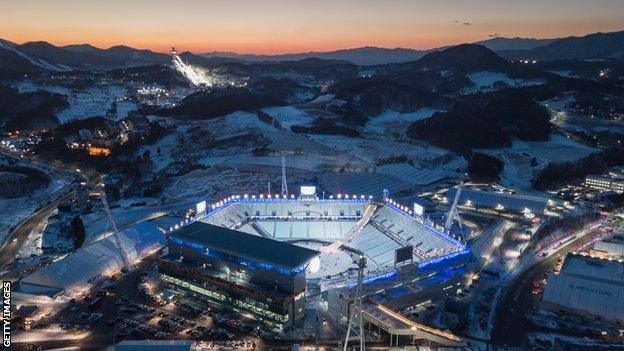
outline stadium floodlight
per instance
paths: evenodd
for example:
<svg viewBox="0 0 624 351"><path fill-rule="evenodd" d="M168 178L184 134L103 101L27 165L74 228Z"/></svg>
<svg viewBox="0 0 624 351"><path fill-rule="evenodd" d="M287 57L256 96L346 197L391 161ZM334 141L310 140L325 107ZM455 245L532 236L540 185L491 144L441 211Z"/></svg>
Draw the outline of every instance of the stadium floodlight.
<svg viewBox="0 0 624 351"><path fill-rule="evenodd" d="M310 273L316 273L319 271L321 263L319 258L320 257L316 256L310 262L308 266L308 269Z"/></svg>
<svg viewBox="0 0 624 351"><path fill-rule="evenodd" d="M417 203L414 203L413 205L413 209L414 213L420 216L422 216L424 212L424 207L421 205Z"/></svg>
<svg viewBox="0 0 624 351"><path fill-rule="evenodd" d="M198 215L206 212L206 201L202 201L196 204L196 214Z"/></svg>

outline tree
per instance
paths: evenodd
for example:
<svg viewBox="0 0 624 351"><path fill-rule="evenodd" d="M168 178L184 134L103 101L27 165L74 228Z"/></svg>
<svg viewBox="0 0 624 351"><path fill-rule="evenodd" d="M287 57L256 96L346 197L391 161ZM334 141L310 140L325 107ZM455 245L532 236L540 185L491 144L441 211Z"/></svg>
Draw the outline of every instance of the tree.
<svg viewBox="0 0 624 351"><path fill-rule="evenodd" d="M118 109L117 106L116 100L113 100L109 108L106 113L106 116L110 118L115 117L117 114Z"/></svg>
<svg viewBox="0 0 624 351"><path fill-rule="evenodd" d="M468 165L468 173L471 179L478 182L492 182L498 180L499 175L504 167L503 163L498 159L482 153L474 153L470 159Z"/></svg>
<svg viewBox="0 0 624 351"><path fill-rule="evenodd" d="M145 151L142 156L144 162L148 162L150 159L150 157L151 153L149 149L145 150Z"/></svg>
<svg viewBox="0 0 624 351"><path fill-rule="evenodd" d="M70 226L71 234L74 238L75 248L81 247L84 242L86 233L85 228L83 222L79 216L75 216L70 223Z"/></svg>

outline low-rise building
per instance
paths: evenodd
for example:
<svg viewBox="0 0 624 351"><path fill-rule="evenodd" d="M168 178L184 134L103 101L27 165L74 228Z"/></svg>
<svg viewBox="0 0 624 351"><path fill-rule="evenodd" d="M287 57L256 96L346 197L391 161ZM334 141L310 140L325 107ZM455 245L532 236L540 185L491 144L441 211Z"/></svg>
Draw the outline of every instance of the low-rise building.
<svg viewBox="0 0 624 351"><path fill-rule="evenodd" d="M548 275L541 304L543 308L553 311L565 311L624 323L624 262L576 254L568 254L559 273L552 273Z"/></svg>
<svg viewBox="0 0 624 351"><path fill-rule="evenodd" d="M624 192L624 180L612 178L604 176L596 175L587 175L585 181L585 185L590 188L602 191L614 191L618 193Z"/></svg>
<svg viewBox="0 0 624 351"><path fill-rule="evenodd" d="M597 242L594 246L594 250L600 252L604 252L607 257L615 259L620 259L624 258L624 235L617 235L613 237L606 240Z"/></svg>
<svg viewBox="0 0 624 351"><path fill-rule="evenodd" d="M503 212L524 213L526 214L531 213L535 215L543 215L548 205L548 199L538 197L504 193L492 191L487 191L471 189L463 189L460 195L459 204L463 206L472 207L476 209L485 208ZM455 196L457 189L456 187L448 190L446 197L451 203Z"/></svg>

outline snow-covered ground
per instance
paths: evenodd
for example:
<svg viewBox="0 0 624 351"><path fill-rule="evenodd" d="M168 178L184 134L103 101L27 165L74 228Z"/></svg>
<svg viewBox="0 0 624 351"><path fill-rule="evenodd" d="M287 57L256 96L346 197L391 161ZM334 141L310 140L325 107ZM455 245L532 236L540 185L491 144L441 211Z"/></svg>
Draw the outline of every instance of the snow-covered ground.
<svg viewBox="0 0 624 351"><path fill-rule="evenodd" d="M62 124L72 120L81 119L98 116L105 116L113 101L117 101L117 114L112 118L118 120L125 118L130 111L137 109L137 105L133 102L124 100L128 86L120 84L100 84L91 86L83 90L76 90L60 86L45 85L41 85L26 81L15 85L22 92L26 92L42 90L66 95L70 106L57 114L58 119Z"/></svg>
<svg viewBox="0 0 624 351"><path fill-rule="evenodd" d="M571 78L579 78L581 77L569 70L546 70L546 72L547 72L559 75L559 76Z"/></svg>
<svg viewBox="0 0 624 351"><path fill-rule="evenodd" d="M492 89L493 84L497 82L502 82L508 85L513 87L533 85L537 85L545 83L543 80L534 80L514 79L510 78L507 74L498 72L481 71L481 72L470 73L467 77L472 81L475 86L473 89L469 89L464 92L473 92L477 90L488 89Z"/></svg>
<svg viewBox="0 0 624 351"><path fill-rule="evenodd" d="M262 111L273 117L277 121L280 123L283 128L288 129L294 125L307 125L311 123L314 119L314 117L307 114L305 110L292 106L280 106L278 107L271 107L262 109Z"/></svg>
<svg viewBox="0 0 624 351"><path fill-rule="evenodd" d="M504 162L504 169L500 177L502 185L514 189L522 190L528 193L532 193L537 192L531 186L531 182L536 172L550 162L561 162L572 161L586 156L591 153L598 151L598 149L585 145L569 139L563 136L552 134L548 141L540 142L531 142L516 140L512 142L512 146L508 148L492 149L480 149L475 151L482 152L498 158ZM538 165L534 168L531 167L531 162L534 157Z"/></svg>
<svg viewBox="0 0 624 351"><path fill-rule="evenodd" d="M321 176L323 185L337 186L343 191L378 192L386 186L394 191L410 189L417 185L429 184L448 177L458 177L457 169L465 167L465 159L446 150L431 146L423 142L406 142L387 140L381 136L354 138L341 136L296 134L287 129L280 129L260 120L255 113L237 112L219 118L201 121L176 121L177 129L153 145L143 147L139 152L150 150L154 174L164 172L175 173L176 165L190 159L208 169L198 169L175 177L166 189L163 197L171 201L177 198L190 198L194 196L226 195L234 190L246 192L260 191L266 193L269 180L276 186L281 172L281 154L286 155L286 166L289 183ZM292 107L266 109L281 122L292 125L301 123L311 117L301 113L308 111ZM379 166L378 161L394 156L406 156L409 163ZM252 150L264 145L270 150L267 156L255 156ZM423 110L410 116L410 120L430 114L434 110ZM231 188L226 193L224 184L230 184ZM391 121L391 117L385 116L386 121ZM185 138L181 146L180 138Z"/></svg>
<svg viewBox="0 0 624 351"><path fill-rule="evenodd" d="M25 59L30 63L41 68L57 72L68 71L72 70L71 68L64 65L54 64L37 57L27 54L13 46L0 40L0 48L3 48L12 51L18 55Z"/></svg>
<svg viewBox="0 0 624 351"><path fill-rule="evenodd" d="M69 188L70 180L62 178L52 179L52 181L47 188L36 190L32 195L14 198L4 198L0 200L0 230L0 243L5 241L11 227L16 225L29 216L39 207L49 202L53 201L69 192Z"/></svg>
<svg viewBox="0 0 624 351"><path fill-rule="evenodd" d="M199 199L216 200L233 194L250 193L267 193L268 183L271 182L273 188L273 192L279 191L280 182L280 177L278 173L269 173L253 171L240 171L236 169L230 169L219 167L215 167L207 169L198 169L178 177L166 188L162 196L164 201L171 202L184 200L195 201Z"/></svg>
<svg viewBox="0 0 624 351"><path fill-rule="evenodd" d="M370 118L366 125L366 131L382 134L391 128L401 127L405 127L409 124L415 121L425 119L431 117L436 112L442 111L441 110L424 107L414 112L408 113L402 113L392 110L387 110L379 115L370 117Z"/></svg>

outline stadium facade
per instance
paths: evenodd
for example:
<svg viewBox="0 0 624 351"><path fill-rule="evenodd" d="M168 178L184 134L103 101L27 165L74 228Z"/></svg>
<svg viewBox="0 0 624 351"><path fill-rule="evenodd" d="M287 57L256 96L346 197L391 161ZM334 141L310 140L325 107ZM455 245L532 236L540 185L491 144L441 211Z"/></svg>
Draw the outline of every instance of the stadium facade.
<svg viewBox="0 0 624 351"><path fill-rule="evenodd" d="M287 243L261 237L201 222L195 222L173 233L169 242L169 255L160 259L159 270L162 280L187 290L204 299L251 313L268 324L279 329L288 329L305 316L304 299L306 285L305 272L306 266L319 252Z"/></svg>

